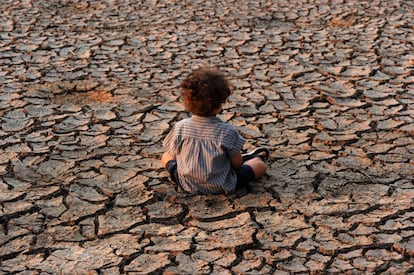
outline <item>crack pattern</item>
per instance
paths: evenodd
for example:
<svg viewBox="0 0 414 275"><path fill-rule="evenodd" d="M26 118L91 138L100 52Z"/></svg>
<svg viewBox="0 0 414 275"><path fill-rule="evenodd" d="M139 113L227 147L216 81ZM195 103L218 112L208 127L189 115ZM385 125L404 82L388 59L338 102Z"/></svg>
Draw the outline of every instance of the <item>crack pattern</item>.
<svg viewBox="0 0 414 275"><path fill-rule="evenodd" d="M0 178L0 274L58 274L67 272L82 274L320 274L364 273L407 274L414 272L414 100L413 1L323 1L223 1L134 1L45 1L5 0L0 3ZM219 117L237 127L247 140L246 149L264 145L272 148L268 173L247 191L228 196L204 196L184 194L168 182L168 175L160 165L161 142L174 123L188 115L179 101L179 80L194 67L206 64L219 65L228 75L235 89Z"/></svg>

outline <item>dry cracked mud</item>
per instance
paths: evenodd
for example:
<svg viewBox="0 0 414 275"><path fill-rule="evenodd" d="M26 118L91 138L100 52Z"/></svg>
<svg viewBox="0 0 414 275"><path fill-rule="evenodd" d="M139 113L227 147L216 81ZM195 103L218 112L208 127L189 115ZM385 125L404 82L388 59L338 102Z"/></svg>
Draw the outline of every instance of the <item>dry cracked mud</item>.
<svg viewBox="0 0 414 275"><path fill-rule="evenodd" d="M412 1L395 0L349 1L337 0L281 1L162 1L2 0L0 6L0 177L0 274L377 274L409 274L414 272L414 23L414 5ZM185 194L173 187L159 161L162 139L175 122L188 116L179 102L179 82L189 71L201 65L216 65L227 73L235 89L220 117L237 127L247 140L246 150L264 144L272 149L267 175L252 186L252 190L228 196L206 196Z"/></svg>

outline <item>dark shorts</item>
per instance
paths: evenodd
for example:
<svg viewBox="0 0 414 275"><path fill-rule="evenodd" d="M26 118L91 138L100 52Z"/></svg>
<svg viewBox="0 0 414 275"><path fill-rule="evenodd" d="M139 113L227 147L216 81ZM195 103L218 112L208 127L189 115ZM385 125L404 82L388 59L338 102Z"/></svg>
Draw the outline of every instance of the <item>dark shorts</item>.
<svg viewBox="0 0 414 275"><path fill-rule="evenodd" d="M249 188L249 183L253 181L255 179L255 175L253 170L250 166L243 164L240 168L235 170L237 175L237 182L236 189L245 188Z"/></svg>
<svg viewBox="0 0 414 275"><path fill-rule="evenodd" d="M237 180L236 189L244 188L248 188L249 187L249 183L255 179L255 175L253 170L250 166L242 164L241 167L235 170L237 175ZM170 175L171 180L175 183L180 186L179 178L178 176L177 163L175 160L171 160L166 163L166 168Z"/></svg>

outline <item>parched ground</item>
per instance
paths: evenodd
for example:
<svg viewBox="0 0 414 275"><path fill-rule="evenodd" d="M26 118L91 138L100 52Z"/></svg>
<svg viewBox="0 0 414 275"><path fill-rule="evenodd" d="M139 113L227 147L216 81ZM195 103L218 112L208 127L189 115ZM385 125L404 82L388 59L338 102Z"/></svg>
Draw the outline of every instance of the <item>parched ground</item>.
<svg viewBox="0 0 414 275"><path fill-rule="evenodd" d="M414 273L414 2L403 0L219 1L196 1L1 0L0 8L0 274L343 274L405 274ZM208 64L218 66L226 72L234 86L234 92L220 117L237 127L247 140L246 150L262 145L270 146L272 152L267 175L253 184L252 191L228 196L205 196L184 194L172 186L159 161L162 139L175 122L188 116L179 102L179 82L193 69Z"/></svg>

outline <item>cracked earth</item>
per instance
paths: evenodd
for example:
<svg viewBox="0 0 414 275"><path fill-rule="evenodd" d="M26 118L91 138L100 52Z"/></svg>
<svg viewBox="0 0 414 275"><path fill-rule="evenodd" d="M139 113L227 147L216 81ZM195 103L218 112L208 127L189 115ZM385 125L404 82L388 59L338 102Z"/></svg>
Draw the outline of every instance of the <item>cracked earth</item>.
<svg viewBox="0 0 414 275"><path fill-rule="evenodd" d="M336 1L311 0L307 1L156 1L3 0L0 4L0 268L0 274L388 274L414 274L414 24L414 3L402 0ZM185 194L173 187L159 161L162 139L175 122L188 116L179 102L179 82L195 67L212 64L220 67L233 83L234 91L220 117L237 127L247 140L246 149L264 145L272 149L267 176L254 183L251 191L227 196L205 196Z"/></svg>

